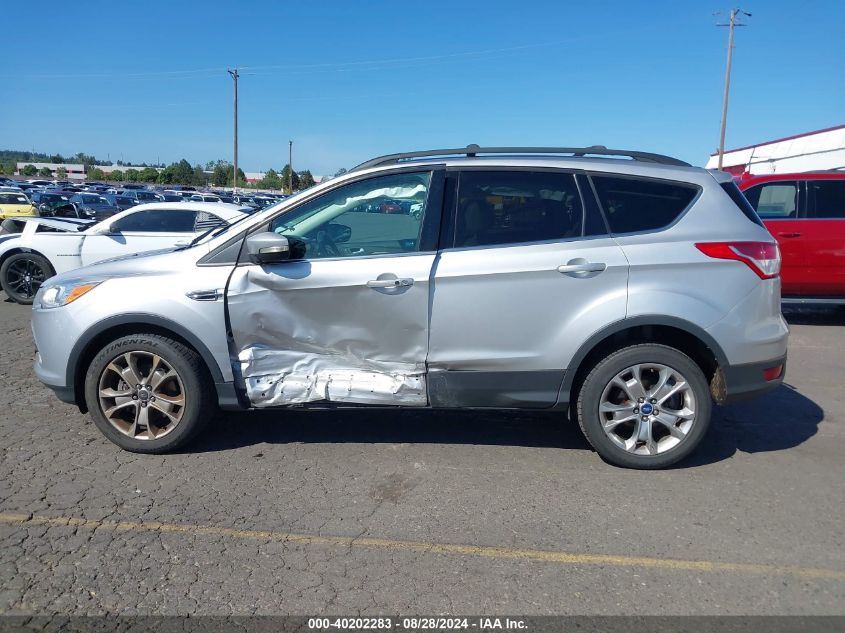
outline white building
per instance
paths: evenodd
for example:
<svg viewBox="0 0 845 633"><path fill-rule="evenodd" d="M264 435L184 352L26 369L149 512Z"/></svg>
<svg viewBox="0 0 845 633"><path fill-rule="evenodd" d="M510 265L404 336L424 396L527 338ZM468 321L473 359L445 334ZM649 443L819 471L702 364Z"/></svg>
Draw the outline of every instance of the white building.
<svg viewBox="0 0 845 633"><path fill-rule="evenodd" d="M44 168L48 168L51 172L51 179L57 178L57 170L64 167L66 173L65 178L68 180L85 180L85 166L82 164L63 164L32 162L16 162L16 171L18 175L22 175L22 170L28 165L32 165L39 171Z"/></svg>
<svg viewBox="0 0 845 633"><path fill-rule="evenodd" d="M759 144L725 151L722 169L740 177L744 172L753 175L762 174L834 170L845 170L845 125L833 127L779 139ZM706 168L718 168L718 153L710 155Z"/></svg>

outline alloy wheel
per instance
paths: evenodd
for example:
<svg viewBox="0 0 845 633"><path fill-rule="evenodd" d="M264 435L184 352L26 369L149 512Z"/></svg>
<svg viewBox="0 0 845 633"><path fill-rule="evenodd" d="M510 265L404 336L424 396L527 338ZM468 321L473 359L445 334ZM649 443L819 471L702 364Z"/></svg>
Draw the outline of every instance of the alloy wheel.
<svg viewBox="0 0 845 633"><path fill-rule="evenodd" d="M696 399L688 380L679 371L660 363L641 363L627 368L617 374L604 388L599 405L599 416L603 431L615 445L630 453L640 455L653 455L662 454L675 448L686 438L696 422Z"/></svg>
<svg viewBox="0 0 845 633"><path fill-rule="evenodd" d="M159 355L144 351L130 351L115 357L102 372L98 384L98 396L100 408L108 422L121 433L134 439L145 440L158 439L173 431L182 419L186 406L185 390L182 380L172 366Z"/></svg>
<svg viewBox="0 0 845 633"><path fill-rule="evenodd" d="M6 285L21 298L30 299L34 297L41 285L47 277L46 273L42 267L35 261L28 259L20 259L10 263L6 273Z"/></svg>

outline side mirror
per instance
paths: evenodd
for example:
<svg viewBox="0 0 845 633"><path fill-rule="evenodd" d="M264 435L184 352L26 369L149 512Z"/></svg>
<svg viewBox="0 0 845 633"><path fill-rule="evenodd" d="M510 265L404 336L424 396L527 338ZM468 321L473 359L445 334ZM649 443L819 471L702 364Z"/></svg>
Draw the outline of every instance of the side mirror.
<svg viewBox="0 0 845 633"><path fill-rule="evenodd" d="M117 224L113 224L108 227L108 234L115 235L119 235L122 233L121 232Z"/></svg>
<svg viewBox="0 0 845 633"><path fill-rule="evenodd" d="M297 237L280 235L273 232L262 232L251 235L247 238L247 252L251 261L257 264L275 263L304 258L306 247L304 242Z"/></svg>

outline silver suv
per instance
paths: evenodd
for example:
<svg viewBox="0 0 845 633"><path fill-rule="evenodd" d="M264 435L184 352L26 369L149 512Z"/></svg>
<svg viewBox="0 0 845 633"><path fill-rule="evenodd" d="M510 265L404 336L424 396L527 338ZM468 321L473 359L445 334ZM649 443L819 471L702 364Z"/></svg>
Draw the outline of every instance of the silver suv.
<svg viewBox="0 0 845 633"><path fill-rule="evenodd" d="M38 352L34 371L62 399L88 411L108 439L130 451L159 453L180 447L199 432L218 404L224 410L277 407L378 406L552 410L576 419L589 442L606 461L631 468L661 468L686 456L699 444L708 427L712 405L770 390L784 380L788 330L780 312L780 258L776 244L726 173L707 171L665 156L603 148L468 148L384 156L234 224L214 230L171 252L131 256L66 273L45 281L34 300L33 329Z"/></svg>

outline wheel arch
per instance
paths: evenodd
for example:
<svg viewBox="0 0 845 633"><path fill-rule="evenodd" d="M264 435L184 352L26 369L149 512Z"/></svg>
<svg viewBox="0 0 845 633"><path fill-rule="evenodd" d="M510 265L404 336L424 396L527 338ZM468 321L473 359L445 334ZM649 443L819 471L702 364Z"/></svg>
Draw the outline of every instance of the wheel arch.
<svg viewBox="0 0 845 633"><path fill-rule="evenodd" d="M711 388L711 393L716 401L722 401L725 396L723 369L729 365L725 352L715 339L701 327L679 318L660 315L645 315L622 320L612 324L595 333L581 346L573 357L565 374L558 398L559 406L567 407L574 401L586 375L601 359L616 350L638 343L656 343L673 347L689 356L702 370Z"/></svg>
<svg viewBox="0 0 845 633"><path fill-rule="evenodd" d="M183 326L175 322L156 315L139 313L121 315L108 318L92 326L80 336L70 353L67 365L66 384L73 389L76 404L83 413L87 412L84 394L85 374L90 363L99 351L111 341L124 336L136 334L156 334L176 340L199 354L210 379L217 385L224 383L224 378L217 363L205 344L193 333Z"/></svg>
<svg viewBox="0 0 845 633"><path fill-rule="evenodd" d="M8 258L14 255L24 253L38 255L46 259L55 274L56 269L54 264L51 260L49 256L39 250L24 246L16 246L6 251L0 253L0 266L2 266Z"/></svg>

